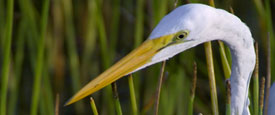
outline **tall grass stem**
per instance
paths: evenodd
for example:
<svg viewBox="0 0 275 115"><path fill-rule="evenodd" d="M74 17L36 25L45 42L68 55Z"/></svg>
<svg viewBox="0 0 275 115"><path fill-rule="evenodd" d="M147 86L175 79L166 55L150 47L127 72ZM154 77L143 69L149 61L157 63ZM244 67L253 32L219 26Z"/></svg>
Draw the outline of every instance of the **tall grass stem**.
<svg viewBox="0 0 275 115"><path fill-rule="evenodd" d="M196 62L194 62L193 69L193 77L191 91L191 95L190 93L191 96L190 97L188 109L188 115L193 115L193 109L195 94L196 89L197 77L197 66Z"/></svg>
<svg viewBox="0 0 275 115"><path fill-rule="evenodd" d="M226 83L226 98L227 96L226 101L226 115L231 115L231 85L230 80L227 80Z"/></svg>
<svg viewBox="0 0 275 115"><path fill-rule="evenodd" d="M144 17L144 11L143 13L144 5L144 0L138 0L137 3L136 12L136 16L135 31L135 40L134 44L135 42L134 46L137 47L141 44L143 36L143 31L144 25L143 27Z"/></svg>
<svg viewBox="0 0 275 115"><path fill-rule="evenodd" d="M94 115L98 115L98 113L96 105L94 100L91 96L90 98L90 102L91 108L93 112Z"/></svg>
<svg viewBox="0 0 275 115"><path fill-rule="evenodd" d="M158 115L159 104L161 89L163 80L165 67L166 63L166 61L163 61L161 69L160 77L159 78L157 90L156 94L155 103L155 111L154 115Z"/></svg>
<svg viewBox="0 0 275 115"><path fill-rule="evenodd" d="M204 46L206 55L207 66L209 81L210 88L210 92L212 107L212 111L214 115L219 115L218 106L218 101L217 96L216 85L214 69L213 55L212 51L212 47L211 42L206 42L205 44L204 42ZM215 7L214 0L209 0L209 4L213 7Z"/></svg>
<svg viewBox="0 0 275 115"><path fill-rule="evenodd" d="M261 82L260 92L259 105L259 115L263 115L264 100L265 90L265 77L262 77Z"/></svg>
<svg viewBox="0 0 275 115"><path fill-rule="evenodd" d="M103 12L101 7L103 6L101 0L96 0L96 16L97 14L96 21L96 26L98 31L99 37L100 47L100 51L102 60L102 65L104 70L108 68L111 64L111 57L110 52L114 51L114 49L110 49L110 47L108 47L107 40L107 36L105 26L103 15ZM112 101L113 103L112 94L112 87L109 85L105 88L104 93L104 97L105 104L106 102L110 111L114 111L114 107ZM109 114L115 114L111 112L110 112Z"/></svg>
<svg viewBox="0 0 275 115"><path fill-rule="evenodd" d="M208 42L204 43L205 50L207 63L208 76L209 78L210 92L212 107L212 111L214 115L218 115L219 114L218 109L218 102L217 98L216 85L215 76L214 69L213 60L212 51L212 47L211 42Z"/></svg>
<svg viewBox="0 0 275 115"><path fill-rule="evenodd" d="M14 4L14 0L8 0L7 3L7 11L6 26L5 37L3 43L4 46L3 55L2 75L1 80L1 87L0 110L1 115L6 115L6 108L8 88L8 83L10 68L10 59L11 51L12 33L13 22Z"/></svg>
<svg viewBox="0 0 275 115"><path fill-rule="evenodd" d="M130 93L131 104L132 110L133 111L132 114L134 115L138 115L138 109L136 100L135 91L133 79L133 77L131 73L128 78L128 81Z"/></svg>
<svg viewBox="0 0 275 115"><path fill-rule="evenodd" d="M60 98L59 94L56 94L55 105L55 115L59 115L59 108L60 102Z"/></svg>
<svg viewBox="0 0 275 115"><path fill-rule="evenodd" d="M39 99L41 84L42 73L43 71L44 59L45 41L47 26L48 20L49 4L49 0L44 0L42 9L41 24L40 38L37 46L38 48L35 72L34 81L32 96L31 109L31 115L36 115L38 107Z"/></svg>
<svg viewBox="0 0 275 115"><path fill-rule="evenodd" d="M266 69L267 74L266 79L266 87L265 91L266 89L265 93L266 91L265 96L265 100L264 113L267 113L268 106L269 104L268 105L269 101L269 93L271 92L269 92L271 84L271 55L270 40L270 33L268 33L267 38L267 47L266 45L267 49L267 55L266 59L267 57L266 66L267 66Z"/></svg>
<svg viewBox="0 0 275 115"><path fill-rule="evenodd" d="M231 69L225 52L225 47L223 42L222 41L218 41L219 45L219 49L222 63L224 73L225 79L229 79L231 74Z"/></svg>
<svg viewBox="0 0 275 115"><path fill-rule="evenodd" d="M256 63L254 72L253 81L253 106L254 108L253 107L254 111L253 109L255 115L258 115L259 113L259 55L258 48L258 44L256 41L255 45L256 57Z"/></svg>
<svg viewBox="0 0 275 115"><path fill-rule="evenodd" d="M117 115L122 115L122 111L121 106L119 100L119 95L118 94L116 82L115 82L111 84L113 85L112 86L113 96L114 97L113 100L114 98L115 107Z"/></svg>
<svg viewBox="0 0 275 115"><path fill-rule="evenodd" d="M65 35L66 39L65 39L68 56L69 68L72 80L72 88L73 92L77 92L80 88L80 80L79 61L79 57L77 51L75 36L75 31L74 26L72 0L63 0L63 6L65 21L65 26L66 30L65 31ZM76 104L76 110L79 112L83 111L84 107L84 106L83 102L81 102Z"/></svg>
<svg viewBox="0 0 275 115"><path fill-rule="evenodd" d="M19 99L18 98L19 96L20 82L22 74L22 68L24 57L24 48L25 38L24 34L26 29L26 21L24 18L20 23L18 29L18 34L17 38L16 45L17 46L15 51L14 68L14 73L15 73L13 77L14 77L11 81L12 86L10 94L11 95L9 100L8 109L8 113L9 115L13 115L19 110L16 110L16 107L18 107L18 103L17 105Z"/></svg>

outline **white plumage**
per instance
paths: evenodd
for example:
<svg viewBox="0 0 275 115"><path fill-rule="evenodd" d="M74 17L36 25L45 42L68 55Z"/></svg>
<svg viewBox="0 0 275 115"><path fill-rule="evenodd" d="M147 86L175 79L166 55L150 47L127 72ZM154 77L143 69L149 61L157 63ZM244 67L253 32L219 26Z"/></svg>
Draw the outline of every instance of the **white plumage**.
<svg viewBox="0 0 275 115"><path fill-rule="evenodd" d="M268 106L268 115L274 115L275 111L275 84L274 82L270 89L270 92Z"/></svg>
<svg viewBox="0 0 275 115"><path fill-rule="evenodd" d="M207 41L220 40L224 41L229 47L231 51L232 57L232 72L230 80L231 82L231 96L232 94L231 107L232 115L240 114L246 115L250 114L248 108L249 103L248 96L248 89L250 81L251 76L255 65L255 54L253 42L254 42L249 29L239 18L221 9L217 9L206 5L200 4L187 4L189 5L184 5L177 8L163 18L156 27L150 35L149 39L154 39L158 38L162 36L172 34L184 30L190 31L189 35L185 38L186 42L171 46L163 49L154 56L151 61L138 69L138 70L145 67L150 65L170 58L177 54Z"/></svg>
<svg viewBox="0 0 275 115"><path fill-rule="evenodd" d="M251 35L249 28L237 17L221 9L217 9L203 4L188 4L179 7L174 10L163 18L155 28L147 40L143 44L114 65L89 83L76 94L67 104L67 105L77 101L102 88L120 78L123 76L141 69L161 61L169 59L179 53L198 45L208 41L221 40L225 42L230 47L232 58L232 71L230 80L231 82L231 111L232 115L242 114L243 115L250 115L248 107L249 103L248 96L248 89L251 75L255 65L255 54L253 42L254 41ZM185 32L181 38L177 39L178 33Z"/></svg>

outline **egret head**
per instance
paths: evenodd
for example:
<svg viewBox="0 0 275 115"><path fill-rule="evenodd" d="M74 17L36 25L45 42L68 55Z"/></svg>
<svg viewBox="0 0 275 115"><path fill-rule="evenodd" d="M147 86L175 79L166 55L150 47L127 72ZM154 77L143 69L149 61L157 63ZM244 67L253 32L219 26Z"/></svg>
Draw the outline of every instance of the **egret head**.
<svg viewBox="0 0 275 115"><path fill-rule="evenodd" d="M134 50L114 65L90 82L68 101L65 105L68 105L81 99L93 93L109 84L126 75L141 69L158 62L166 60L179 53L185 50L207 41L210 41L213 31L208 30L209 26L211 26L215 19L216 15L216 9L209 6L204 5L200 4L189 4L177 8L163 18L155 28L147 40L139 47Z"/></svg>
<svg viewBox="0 0 275 115"><path fill-rule="evenodd" d="M217 9L211 7L206 5L198 4L189 4L187 5L181 6L177 8L164 17L154 29L146 42L153 41L153 46L159 47L156 53L149 62L139 68L142 68L161 61L166 60L170 58L179 53L191 48L204 42L213 40L217 38L217 34L213 35L217 30L211 26L216 24Z"/></svg>

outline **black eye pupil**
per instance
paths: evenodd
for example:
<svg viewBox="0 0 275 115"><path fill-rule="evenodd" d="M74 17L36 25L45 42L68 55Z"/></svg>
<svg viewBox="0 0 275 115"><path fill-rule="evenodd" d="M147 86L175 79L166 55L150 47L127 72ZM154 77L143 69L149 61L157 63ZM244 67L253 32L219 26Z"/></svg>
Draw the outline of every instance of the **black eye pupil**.
<svg viewBox="0 0 275 115"><path fill-rule="evenodd" d="M180 38L184 38L184 35L180 34L182 35L177 36Z"/></svg>

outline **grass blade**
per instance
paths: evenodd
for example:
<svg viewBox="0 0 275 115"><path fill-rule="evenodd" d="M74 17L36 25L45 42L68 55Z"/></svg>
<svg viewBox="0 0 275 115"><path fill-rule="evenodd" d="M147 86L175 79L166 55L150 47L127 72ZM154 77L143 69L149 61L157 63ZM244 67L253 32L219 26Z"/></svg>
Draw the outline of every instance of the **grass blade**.
<svg viewBox="0 0 275 115"><path fill-rule="evenodd" d="M95 51L96 45L96 36L97 34L95 26L96 26L96 7L95 0L89 0L88 3L87 14L87 18L86 22L85 22L87 26L85 28L84 44L82 57L81 60L81 75L85 77L86 78L87 76L91 76L91 72L96 73L98 72L91 71L91 68L97 64L90 64L95 62L92 60L91 59ZM90 77L89 78L90 80Z"/></svg>
<svg viewBox="0 0 275 115"><path fill-rule="evenodd" d="M31 111L31 115L35 115L37 114L37 110L38 106L40 92L41 82L43 68L44 54L45 41L47 25L48 21L49 4L49 0L44 0L42 9L41 26L41 33L40 38L38 44L38 48L36 64L35 74L34 79L33 92L32 96Z"/></svg>
<svg viewBox="0 0 275 115"><path fill-rule="evenodd" d="M226 115L231 115L231 84L229 80L226 81L226 86L227 91L226 94L227 92L226 96L227 94L226 103Z"/></svg>
<svg viewBox="0 0 275 115"><path fill-rule="evenodd" d="M96 0L96 16L97 14L96 21L96 26L98 30L100 46L100 50L102 61L101 59L103 68L105 71L109 66L110 68L111 62L111 52L115 49L110 49L108 46L107 42L107 38L105 26L103 15L102 6L102 1L100 0ZM104 98L103 103L107 105L110 112L107 114L115 114L111 111L114 111L114 107L112 102L113 98L111 97L112 95L112 89L110 85L108 85L104 90L104 95L103 100Z"/></svg>
<svg viewBox="0 0 275 115"><path fill-rule="evenodd" d="M266 52L267 56L267 59L266 64L267 62L266 67L267 65L266 69L267 73L266 80L266 86L264 87L266 87L265 91L266 89L265 94L265 101L264 105L265 103L264 109L264 113L267 113L268 106L269 104L268 105L269 101L269 93L271 92L269 92L271 84L271 56L270 51L271 53L270 49L271 51L270 44L270 37L268 34L267 39L267 47L266 45L267 49L267 54Z"/></svg>
<svg viewBox="0 0 275 115"><path fill-rule="evenodd" d="M263 115L264 100L265 90L265 77L262 77L261 83L260 94L259 107L259 115Z"/></svg>
<svg viewBox="0 0 275 115"><path fill-rule="evenodd" d="M231 74L231 70L228 60L226 56L224 43L222 41L218 41L220 47L219 48L221 58L222 62L223 69L224 73L225 79L229 79Z"/></svg>
<svg viewBox="0 0 275 115"><path fill-rule="evenodd" d="M129 87L130 93L131 104L132 110L133 111L132 114L134 115L138 115L138 109L136 100L135 91L133 79L133 77L131 73L128 78Z"/></svg>
<svg viewBox="0 0 275 115"><path fill-rule="evenodd" d="M111 30L110 37L110 48L113 49L114 49L116 48L118 39L117 40L119 31L118 27L119 28L120 28L119 26L120 22L119 24L120 14L120 0L112 0L113 4L112 2L113 6L112 11L112 17L111 28L110 32ZM111 58L113 58L114 57L115 49L114 51L113 53L112 51Z"/></svg>
<svg viewBox="0 0 275 115"><path fill-rule="evenodd" d="M1 115L6 115L6 107L7 99L8 87L8 83L10 64L11 47L12 35L13 17L14 5L14 1L12 0L8 0L7 3L7 13L5 37L3 42L4 47L3 54L4 57L3 58L2 72L1 83L1 87L0 110Z"/></svg>
<svg viewBox="0 0 275 115"><path fill-rule="evenodd" d="M70 0L62 0L63 4L65 17L65 25L66 31L65 35L67 39L66 40L65 39L67 48L69 60L69 67L71 74L73 90L73 92L77 92L80 88L80 80L79 63L79 57L78 57L76 44L75 37L75 33L73 19L73 14L72 1ZM78 112L82 112L84 108L84 106L83 102L81 102L76 104L76 109Z"/></svg>
<svg viewBox="0 0 275 115"><path fill-rule="evenodd" d="M8 114L13 115L17 112L16 107L18 107L18 100L20 84L22 73L22 68L24 57L24 46L25 38L24 34L26 29L26 21L23 19L20 23L18 29L18 34L17 38L16 45L17 46L15 51L14 68L14 73L15 73L13 77L15 77L11 80L12 88L11 86L10 98L8 106Z"/></svg>
<svg viewBox="0 0 275 115"><path fill-rule="evenodd" d="M209 81L210 87L210 91L212 107L212 111L214 115L218 115L219 114L218 107L218 102L217 98L216 85L214 69L213 59L212 48L211 42L208 42L204 43L204 44L206 56L207 65ZM214 0L209 0L209 4L214 7L215 7L214 2Z"/></svg>
<svg viewBox="0 0 275 115"><path fill-rule="evenodd" d="M218 102L217 98L216 85L215 76L214 69L213 60L212 51L212 47L211 42L207 42L205 43L204 44L205 50L207 63L207 67L209 80L210 90L211 99L212 107L212 111L214 115L218 115L219 114L218 109Z"/></svg>
<svg viewBox="0 0 275 115"><path fill-rule="evenodd" d="M253 104L254 114L257 115L259 114L259 57L258 48L258 44L256 41L255 45L256 57L256 63L254 72L253 83Z"/></svg>
<svg viewBox="0 0 275 115"><path fill-rule="evenodd" d="M1 35L0 36L0 45L2 50L3 46L2 48L4 40L4 34L5 26L4 28L5 22L4 16L5 17L4 13L5 15L4 10L5 12L4 5L5 7L4 2L5 4L4 0L0 0L0 31Z"/></svg>
<svg viewBox="0 0 275 115"><path fill-rule="evenodd" d="M193 109L195 94L196 87L197 77L197 66L196 62L194 62L193 73L193 78L191 90L191 95L190 93L191 96L190 97L188 109L188 115L193 115Z"/></svg>
<svg viewBox="0 0 275 115"><path fill-rule="evenodd" d="M57 95L56 93L55 106L55 115L59 115L59 107L60 99L58 98L60 98L58 93Z"/></svg>
<svg viewBox="0 0 275 115"><path fill-rule="evenodd" d="M164 75L164 71L166 63L166 61L163 61L162 65L161 72L159 79L157 90L156 94L155 105L155 111L154 115L158 115L159 103L161 88Z"/></svg>
<svg viewBox="0 0 275 115"><path fill-rule="evenodd" d="M118 91L117 90L117 86L115 81L113 84L112 82L112 87L113 95L114 99L113 97L115 103L115 107L117 115L122 115L121 104L120 106Z"/></svg>
<svg viewBox="0 0 275 115"><path fill-rule="evenodd" d="M136 16L135 29L135 38L134 47L138 47L141 43L143 38L143 31L144 25L143 27L144 17L144 11L143 13L144 5L144 0L137 0Z"/></svg>
<svg viewBox="0 0 275 115"><path fill-rule="evenodd" d="M90 102L91 108L93 112L94 115L98 115L98 113L96 105L94 100L91 96L90 98Z"/></svg>
<svg viewBox="0 0 275 115"><path fill-rule="evenodd" d="M48 61L48 59L45 59L45 61L47 63L44 63L43 77L42 80L43 81L41 85L42 85L41 96L40 95L41 99L40 97L41 102L43 102L45 108L42 107L41 109L44 109L45 113L42 114L49 115L54 115L54 100L53 93L51 85L50 80L49 72L46 71L48 71L49 63L47 62L46 61ZM49 58L47 57L45 56L45 58ZM48 56L50 55L49 53Z"/></svg>
<svg viewBox="0 0 275 115"><path fill-rule="evenodd" d="M265 5L266 9L265 12L266 18L267 28L268 36L267 34L267 39L266 39L268 44L265 46L268 46L267 49L268 52L270 52L270 54L266 53L271 57L269 58L274 59L274 52L275 47L274 45L270 45L270 43L275 43L274 36L274 30L272 25L273 25L272 19L272 15L271 11L272 13L270 2L271 4L270 0L265 0L264 3L265 1ZM270 60L268 63L270 63L270 69L273 68L275 68L275 61ZM274 72L272 73L266 73L271 75L269 76L273 78L270 78L270 81L274 81L275 80L275 76Z"/></svg>

